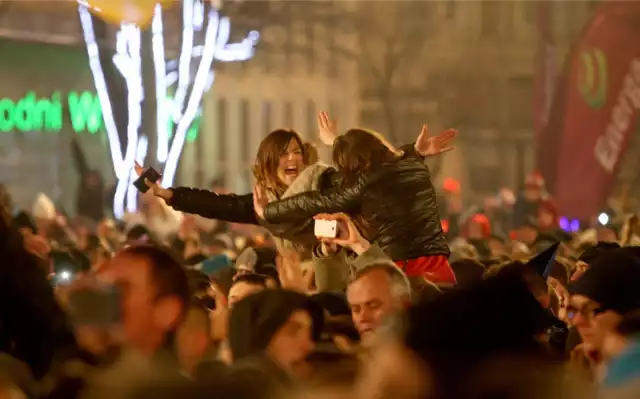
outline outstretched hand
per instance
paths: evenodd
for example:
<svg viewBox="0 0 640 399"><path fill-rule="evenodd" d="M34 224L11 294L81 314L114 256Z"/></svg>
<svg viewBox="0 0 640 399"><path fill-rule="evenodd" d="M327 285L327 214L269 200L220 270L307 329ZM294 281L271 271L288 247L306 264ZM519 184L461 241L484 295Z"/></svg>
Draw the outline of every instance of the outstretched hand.
<svg viewBox="0 0 640 399"><path fill-rule="evenodd" d="M276 265L280 281L282 288L296 291L305 294L309 293L312 282L315 276L312 270L305 273L302 268L302 264L300 254L294 251L286 251L276 258Z"/></svg>
<svg viewBox="0 0 640 399"><path fill-rule="evenodd" d="M162 188L157 182L152 182L147 179L146 178L144 182L147 187L149 187L153 194L157 197L164 199L165 201L169 200L172 196L173 192L169 189ZM139 164L136 161L134 164L134 168L137 175L139 177L144 173L145 169Z"/></svg>
<svg viewBox="0 0 640 399"><path fill-rule="evenodd" d="M346 213L338 213L336 214L319 214L313 217L316 220L328 220L337 221L337 233L336 238L320 237L319 238L322 242L348 248L359 254L369 250L370 244L360 233L352 219Z"/></svg>
<svg viewBox="0 0 640 399"><path fill-rule="evenodd" d="M320 139L322 143L328 146L332 146L338 135L336 122L330 119L327 112L320 112L317 117L318 121L318 127Z"/></svg>
<svg viewBox="0 0 640 399"><path fill-rule="evenodd" d="M259 218L264 220L265 209L269 202L265 192L263 188L256 183L253 188L253 201L254 211Z"/></svg>
<svg viewBox="0 0 640 399"><path fill-rule="evenodd" d="M431 156L441 154L455 149L455 147L451 145L451 141L455 138L458 132L454 129L448 129L442 132L438 135L434 137L430 137L429 134L428 125L424 124L415 144L416 151L423 156Z"/></svg>

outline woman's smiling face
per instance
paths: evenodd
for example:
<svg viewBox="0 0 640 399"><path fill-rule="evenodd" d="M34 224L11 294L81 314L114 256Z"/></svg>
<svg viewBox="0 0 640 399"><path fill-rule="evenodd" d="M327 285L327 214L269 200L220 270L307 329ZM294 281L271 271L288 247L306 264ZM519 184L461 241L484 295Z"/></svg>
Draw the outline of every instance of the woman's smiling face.
<svg viewBox="0 0 640 399"><path fill-rule="evenodd" d="M291 139L285 149L280 155L279 163L277 173L278 178L287 186L291 185L302 171L304 168L304 162L303 151L297 140Z"/></svg>

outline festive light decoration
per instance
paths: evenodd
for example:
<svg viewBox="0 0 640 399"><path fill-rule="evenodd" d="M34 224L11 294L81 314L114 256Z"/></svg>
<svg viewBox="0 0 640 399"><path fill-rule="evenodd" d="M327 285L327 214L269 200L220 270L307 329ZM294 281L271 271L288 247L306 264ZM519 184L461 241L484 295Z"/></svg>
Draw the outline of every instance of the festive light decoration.
<svg viewBox="0 0 640 399"><path fill-rule="evenodd" d="M251 31L245 39L237 43L228 43L231 25L228 18L220 16L217 7L213 7L207 12L204 45L194 46L195 32L202 30L205 24L205 4L200 0L184 0L182 8L183 15L183 36L180 55L177 61L166 62L163 30L163 9L161 3L155 6L151 23L153 59L155 70L157 117L157 157L159 162L164 164L162 186L169 186L173 183L185 141L191 134L194 122L199 115L203 94L214 82L215 76L211 68L214 60L226 62L243 61L253 58L255 45L259 39L259 32ZM114 215L120 219L124 214L124 200L127 189L127 210L134 211L137 193L131 184L131 173L134 157L144 159L147 153L148 141L139 140L138 133L141 125L143 92L140 52L140 28L132 23L123 23L118 31L116 53L112 60L126 81L128 92L127 102L129 114L125 155L120 152L121 145L114 118L104 74L100 60L91 17L87 8L81 3L79 11L92 73L102 108L105 126L109 138L112 160L118 183L114 200ZM191 77L191 61L195 58L200 58L195 75ZM175 96L170 98L168 94L176 82ZM145 145L143 151L137 147ZM168 117L174 122L168 124ZM175 125L175 132L170 131Z"/></svg>
<svg viewBox="0 0 640 399"><path fill-rule="evenodd" d="M180 117L169 153L167 158L162 180L162 185L166 186L170 186L174 179L178 164L180 155L182 151L186 137L187 130L197 115L204 92L207 77L208 77L213 60L215 48L214 45L218 32L219 16L216 11L211 11L207 28L205 39L205 49L196 73L192 90L185 112ZM178 98L176 100L179 104L182 100ZM180 76L178 82L180 88Z"/></svg>
<svg viewBox="0 0 640 399"><path fill-rule="evenodd" d="M135 160L138 164L143 165L145 161L148 151L148 138L145 136L141 136L138 143L137 147L137 151ZM138 193L137 190L133 189L129 186L127 194L127 211L131 212L135 212L137 208ZM130 185L134 183L137 178L137 175L134 170L131 170L129 180Z"/></svg>
<svg viewBox="0 0 640 399"><path fill-rule="evenodd" d="M125 23L134 24L143 28L147 26L153 17L154 8L158 2L167 6L177 2L174 0L79 0L78 2L84 6L93 13L105 20L111 23L116 24Z"/></svg>
<svg viewBox="0 0 640 399"><path fill-rule="evenodd" d="M114 169L116 176L119 180L125 177L127 172L126 168L123 168L124 158L121 151L121 145L109 97L106 81L99 56L99 49L96 41L92 18L87 8L81 5L79 8L79 13L80 19L89 59L89 64L92 74L102 109L103 118L109 140L110 152ZM117 217L122 215L116 215Z"/></svg>
<svg viewBox="0 0 640 399"><path fill-rule="evenodd" d="M152 24L152 46L155 71L156 94L157 110L157 133L158 141L157 154L159 162L165 162L168 152L169 138L168 127L166 123L167 114L167 77L165 61L165 55L163 35L164 31L162 21L162 9L160 5L156 5L155 13Z"/></svg>

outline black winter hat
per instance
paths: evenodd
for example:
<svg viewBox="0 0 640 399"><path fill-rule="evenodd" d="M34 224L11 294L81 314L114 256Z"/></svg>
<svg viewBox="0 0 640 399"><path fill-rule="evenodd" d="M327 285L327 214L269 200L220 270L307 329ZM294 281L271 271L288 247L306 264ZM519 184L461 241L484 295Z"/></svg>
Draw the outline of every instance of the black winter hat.
<svg viewBox="0 0 640 399"><path fill-rule="evenodd" d="M266 348L276 332L283 326L292 313L298 310L305 310L309 312L313 322L313 340L319 340L323 329L324 319L323 309L304 295L293 291L268 289L249 296L236 303L231 311L229 325L229 344L235 361L254 355L261 355Z"/></svg>
<svg viewBox="0 0 640 399"><path fill-rule="evenodd" d="M594 260L584 274L569 287L571 295L582 295L602 305L605 309L614 311L621 314L640 308L640 264L640 259L636 248L627 247L608 251Z"/></svg>
<svg viewBox="0 0 640 399"><path fill-rule="evenodd" d="M599 257L604 254L608 251L617 249L621 248L619 244L615 243L601 241L587 249L579 255L578 260L590 264L594 261Z"/></svg>

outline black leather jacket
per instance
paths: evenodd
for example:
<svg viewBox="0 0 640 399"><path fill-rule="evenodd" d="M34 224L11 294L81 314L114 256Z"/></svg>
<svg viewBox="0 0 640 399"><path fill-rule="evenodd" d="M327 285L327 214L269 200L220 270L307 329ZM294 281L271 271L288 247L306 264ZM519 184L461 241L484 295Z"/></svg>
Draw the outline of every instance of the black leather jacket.
<svg viewBox="0 0 640 399"><path fill-rule="evenodd" d="M449 255L450 251L444 234L441 227L434 188L431 182L431 176L428 168L419 157L409 154L399 160L381 165L374 170L361 176L354 184L327 192L311 191L270 203L265 210L265 218L267 222L277 224L283 222L308 219L319 213L332 213L342 212L360 215L371 232L370 241L378 245L395 261L434 255Z"/></svg>
<svg viewBox="0 0 640 399"><path fill-rule="evenodd" d="M171 188L173 193L171 198L167 203L169 206L178 211L199 215L208 218L234 223L260 225L260 223L255 213L253 203L253 194L235 195L237 194L218 194L212 191L201 189L182 187ZM321 191L332 188L339 183L338 176L336 170L332 168L328 168L320 177L319 187L321 187Z"/></svg>

